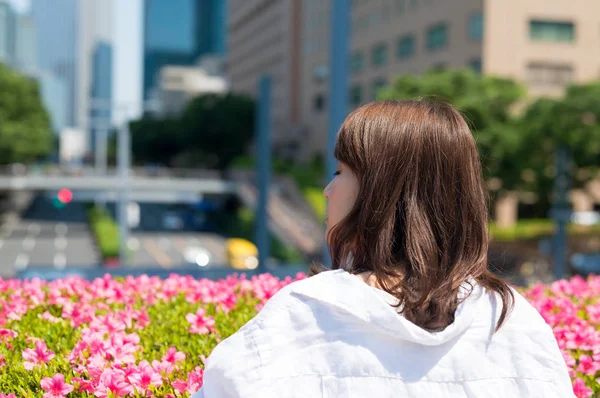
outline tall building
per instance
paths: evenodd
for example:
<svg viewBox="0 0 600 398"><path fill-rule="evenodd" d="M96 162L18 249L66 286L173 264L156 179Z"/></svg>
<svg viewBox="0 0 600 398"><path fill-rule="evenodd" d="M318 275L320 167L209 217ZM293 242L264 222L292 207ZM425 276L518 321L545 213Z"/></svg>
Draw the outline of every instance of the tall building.
<svg viewBox="0 0 600 398"><path fill-rule="evenodd" d="M11 65L13 65L15 61L16 51L16 15L12 5L5 0L0 0L0 63Z"/></svg>
<svg viewBox="0 0 600 398"><path fill-rule="evenodd" d="M36 33L37 63L41 78L49 88L41 92L56 93L44 99L46 103L50 103L63 96L59 92L65 91L65 103L63 115L63 106L56 104L49 108L56 109L61 109L60 115L51 115L57 119L56 124L61 126L63 121L69 126L77 127L77 112L76 108L78 103L77 78L78 57L77 42L79 29L78 16L78 0L31 0L31 11ZM61 84L56 80L62 80ZM58 90L59 86L64 88Z"/></svg>
<svg viewBox="0 0 600 398"><path fill-rule="evenodd" d="M172 65L186 66L193 65L202 55L223 55L225 51L225 14L226 0L180 0L176 2L171 2L160 0L145 0L144 13L144 72L143 85L144 99L151 99L153 89L159 80L159 74L162 67Z"/></svg>
<svg viewBox="0 0 600 398"><path fill-rule="evenodd" d="M112 94L113 78L113 46L108 42L102 41L98 41L94 49L92 59L91 90L91 99L103 103L110 104L113 98ZM97 108L92 106L90 109L89 131L90 129L90 152L94 153L96 148L96 136L102 128L106 131L110 129L112 113L112 108L102 107Z"/></svg>
<svg viewBox="0 0 600 398"><path fill-rule="evenodd" d="M69 110L68 107L69 88L65 80L52 73L44 71L39 71L35 74L39 84L42 101L51 118L52 129L57 135L69 126L68 119Z"/></svg>
<svg viewBox="0 0 600 398"><path fill-rule="evenodd" d="M15 64L17 68L25 73L32 75L37 69L37 47L36 28L33 19L28 15L18 15L16 21L16 39L15 60Z"/></svg>
<svg viewBox="0 0 600 398"><path fill-rule="evenodd" d="M230 81L232 91L256 96L258 80L262 75L270 75L273 83L272 92L272 119L273 137L272 149L277 156L287 157L295 153L306 138L299 127L300 117L301 81L300 83L301 62L302 2L293 0L230 0L228 7L228 15L227 74Z"/></svg>
<svg viewBox="0 0 600 398"><path fill-rule="evenodd" d="M351 50L349 56L349 110L374 99L380 88L393 82L396 76L407 73L418 74L432 68L471 68L477 72L513 78L527 85L530 95L560 95L567 83L585 81L600 78L600 3L596 0L574 0L567 3L543 0L452 0L353 0L352 7ZM304 14L302 78L302 119L312 140L306 140L299 153L307 156L312 153L323 153L325 148L324 132L327 127L327 107L330 23L330 1L306 0Z"/></svg>
<svg viewBox="0 0 600 398"><path fill-rule="evenodd" d="M110 121L112 102L112 82L114 27L114 15L113 2L104 0L80 0L78 12L79 27L78 32L78 48L77 87L78 91L77 118L77 127L86 133L89 152L93 152L95 145L95 133L100 124L105 124Z"/></svg>

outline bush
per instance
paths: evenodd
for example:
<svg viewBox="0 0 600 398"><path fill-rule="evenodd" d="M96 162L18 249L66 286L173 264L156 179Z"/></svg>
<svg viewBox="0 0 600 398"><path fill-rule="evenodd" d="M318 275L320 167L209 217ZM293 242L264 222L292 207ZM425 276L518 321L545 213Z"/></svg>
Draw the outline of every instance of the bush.
<svg viewBox="0 0 600 398"><path fill-rule="evenodd" d="M107 210L104 210L93 207L91 207L88 211L89 220L99 248L104 259L119 256L119 227Z"/></svg>
<svg viewBox="0 0 600 398"><path fill-rule="evenodd" d="M281 281L267 273L248 279L234 275L218 281L173 275L164 280L149 276L114 278L109 276L89 282L76 277L50 282L37 280L0 280L0 368L11 371L0 371L0 395L13 393L15 397L38 397L52 380L72 391L68 397L93 397L95 392L107 393L109 386L120 385L120 396L142 397L151 392L156 397L186 397L201 387L205 359L219 342L234 333L259 312L265 302L280 289L294 280L289 277ZM550 285L539 284L521 291L553 329L566 362L578 397L592 397L600 393L600 346L597 341L600 330L600 277L594 276L586 280L580 277L558 281ZM295 279L303 279L306 275L298 274Z"/></svg>

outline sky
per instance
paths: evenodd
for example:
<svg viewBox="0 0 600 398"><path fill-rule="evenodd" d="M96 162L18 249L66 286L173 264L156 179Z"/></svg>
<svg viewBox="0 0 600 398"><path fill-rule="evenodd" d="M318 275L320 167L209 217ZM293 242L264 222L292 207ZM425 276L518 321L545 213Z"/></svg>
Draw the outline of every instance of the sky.
<svg viewBox="0 0 600 398"><path fill-rule="evenodd" d="M141 111L142 85L142 47L143 23L142 18L143 0L105 0L112 1L115 12L115 29L113 78L113 90L115 102L120 103L134 104L128 118L134 118L140 115ZM9 0L18 12L25 13L29 10L30 0ZM114 122L121 122L126 115L115 115L118 119Z"/></svg>

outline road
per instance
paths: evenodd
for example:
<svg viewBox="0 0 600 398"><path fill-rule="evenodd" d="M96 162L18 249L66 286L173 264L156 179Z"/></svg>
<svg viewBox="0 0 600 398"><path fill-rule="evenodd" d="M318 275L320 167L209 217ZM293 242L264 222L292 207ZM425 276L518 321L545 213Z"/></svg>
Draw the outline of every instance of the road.
<svg viewBox="0 0 600 398"><path fill-rule="evenodd" d="M194 264L197 250L202 249L210 253L210 266L221 267L226 266L225 244L227 239L215 232L203 232L174 225L170 228L165 226L165 219L177 212L182 206L153 203L140 203L140 225L130 232L129 247L134 253L131 265L135 267L149 267L156 266L168 269L173 269ZM116 220L115 206L111 204L107 207Z"/></svg>
<svg viewBox="0 0 600 398"><path fill-rule="evenodd" d="M0 277L10 277L17 271L41 267L51 269L102 267L102 263L94 238L89 227L85 204L73 202L57 210L46 195L37 195L29 207L21 214L7 214L0 228ZM181 206L145 203L140 206L140 226L130 232L129 245L134 254L130 266L141 268L150 268L154 267L171 270L192 265L197 266L196 261L199 251L207 251L210 258L209 265L216 267L226 267L225 244L226 238L214 232L202 232L181 228L166 228L164 220ZM108 209L115 215L115 205L109 205Z"/></svg>
<svg viewBox="0 0 600 398"><path fill-rule="evenodd" d="M51 201L40 195L34 198L30 206L20 215L8 213L0 230L0 276L11 276L15 270L21 270L34 266L62 269L66 267L96 267L101 262L96 249L93 237L87 225L87 218L84 205L79 203L73 203L62 209L53 208Z"/></svg>

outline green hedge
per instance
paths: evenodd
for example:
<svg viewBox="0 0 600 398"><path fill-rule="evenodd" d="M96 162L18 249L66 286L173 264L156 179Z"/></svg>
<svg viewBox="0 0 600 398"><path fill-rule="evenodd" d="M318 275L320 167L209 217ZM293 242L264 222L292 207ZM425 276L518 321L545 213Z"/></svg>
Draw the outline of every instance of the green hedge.
<svg viewBox="0 0 600 398"><path fill-rule="evenodd" d="M88 212L91 228L95 236L99 248L104 259L119 256L119 229L118 225L106 209L99 209L95 207L90 207Z"/></svg>
<svg viewBox="0 0 600 398"><path fill-rule="evenodd" d="M554 220L549 219L525 219L517 221L514 226L506 228L501 228L490 222L490 232L493 240L505 242L521 240L530 240L543 238L554 234L555 228ZM600 234L600 225L586 226L571 224L567 225L568 234L572 236L595 234Z"/></svg>

